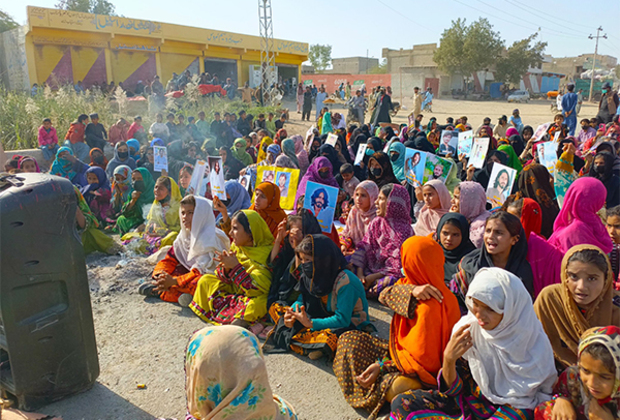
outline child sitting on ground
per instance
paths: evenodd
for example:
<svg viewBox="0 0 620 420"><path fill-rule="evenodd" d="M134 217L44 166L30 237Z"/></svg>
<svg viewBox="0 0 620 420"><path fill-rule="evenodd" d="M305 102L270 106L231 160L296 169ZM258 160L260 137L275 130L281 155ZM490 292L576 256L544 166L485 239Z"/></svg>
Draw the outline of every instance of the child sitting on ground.
<svg viewBox="0 0 620 420"><path fill-rule="evenodd" d="M554 390L554 396L552 400L543 403L535 409L535 420L568 419L603 419L610 420L619 417L618 410L620 406L620 395L618 388L620 373L620 328L612 326L594 328L587 331L579 343L578 360L577 365L568 367L560 376Z"/></svg>
<svg viewBox="0 0 620 420"><path fill-rule="evenodd" d="M139 293L146 296L157 297L168 302L177 302L182 306L187 307L191 302L199 280L202 275L214 273L217 263L214 258L216 253L229 248L230 242L226 234L215 226L215 219L213 210L207 199L197 196L189 195L181 200L179 212L181 223L181 231L166 255L156 266L152 275L153 281L144 283L139 287Z"/></svg>
<svg viewBox="0 0 620 420"><path fill-rule="evenodd" d="M50 118L45 118L42 125L39 129L38 134L38 140L40 148L42 151L44 159L49 163L54 159L59 148L57 134L56 129L52 126L52 122Z"/></svg>

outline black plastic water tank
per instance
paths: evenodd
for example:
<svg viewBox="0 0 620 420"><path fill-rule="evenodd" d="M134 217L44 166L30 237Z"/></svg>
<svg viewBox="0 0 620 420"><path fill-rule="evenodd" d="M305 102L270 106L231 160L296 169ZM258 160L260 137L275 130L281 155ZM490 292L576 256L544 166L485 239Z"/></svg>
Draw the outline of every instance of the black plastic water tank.
<svg viewBox="0 0 620 420"><path fill-rule="evenodd" d="M27 173L8 177L0 175L0 390L18 399L20 408L29 410L91 387L99 374L99 368L87 274L83 249L75 224L77 201L73 186L67 179L45 174Z"/></svg>

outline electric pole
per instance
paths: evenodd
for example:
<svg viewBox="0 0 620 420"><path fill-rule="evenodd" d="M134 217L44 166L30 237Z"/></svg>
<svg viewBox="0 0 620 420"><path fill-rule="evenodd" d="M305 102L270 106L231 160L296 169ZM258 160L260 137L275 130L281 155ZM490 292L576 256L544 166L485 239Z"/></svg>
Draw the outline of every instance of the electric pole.
<svg viewBox="0 0 620 420"><path fill-rule="evenodd" d="M603 31L603 28L599 26L597 30L597 35L595 36L589 35L588 39L596 39L594 56L593 59L591 79L589 94L589 98L588 98L590 102L594 102L593 91L595 71L596 62L598 46L599 38L607 39L607 34L599 35L600 32Z"/></svg>
<svg viewBox="0 0 620 420"><path fill-rule="evenodd" d="M271 84L276 82L274 45L271 0L258 0L259 12L259 19L261 43L261 69L260 102L262 106L266 98L271 102L270 92Z"/></svg>

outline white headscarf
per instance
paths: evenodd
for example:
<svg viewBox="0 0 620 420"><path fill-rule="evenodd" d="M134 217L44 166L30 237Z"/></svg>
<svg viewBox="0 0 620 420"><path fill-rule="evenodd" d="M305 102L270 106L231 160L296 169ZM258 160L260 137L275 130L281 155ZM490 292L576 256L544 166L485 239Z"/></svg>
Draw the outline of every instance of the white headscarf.
<svg viewBox="0 0 620 420"><path fill-rule="evenodd" d="M207 199L198 196L194 196L196 202L192 222L191 232L182 225L180 232L173 245L176 258L186 269L191 270L195 268L202 274L213 273L218 263L214 262L215 251L229 250L230 245L230 241L227 235L215 226L215 219L212 207Z"/></svg>
<svg viewBox="0 0 620 420"><path fill-rule="evenodd" d="M533 409L542 402L550 400L553 386L557 378L552 347L534 311L531 298L520 279L511 273L499 268L482 268L475 276L467 292L466 301L469 311L454 327L453 334L464 325L469 324L473 345L463 356L468 362L473 378L483 394L490 402L500 405L509 404L518 409ZM484 330L478 323L472 312L473 298L483 303L499 314L503 314L503 318L497 327L490 331Z"/></svg>

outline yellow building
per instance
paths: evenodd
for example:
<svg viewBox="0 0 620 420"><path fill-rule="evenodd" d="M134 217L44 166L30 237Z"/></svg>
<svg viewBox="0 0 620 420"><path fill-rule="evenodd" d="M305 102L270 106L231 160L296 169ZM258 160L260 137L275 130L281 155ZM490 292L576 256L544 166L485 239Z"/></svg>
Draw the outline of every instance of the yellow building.
<svg viewBox="0 0 620 420"><path fill-rule="evenodd" d="M0 35L0 72L4 83L11 89L27 89L33 84L76 83L81 80L86 87L103 82L123 83L130 89L140 80L148 84L158 74L165 85L175 71L178 75L188 69L193 75L208 71L212 76L216 72L221 82L230 77L241 86L250 79L251 66L260 66L261 37L150 21L28 6L28 25ZM301 63L307 60L308 43L274 39L275 59L279 77L283 80L294 78L298 81L301 77Z"/></svg>

